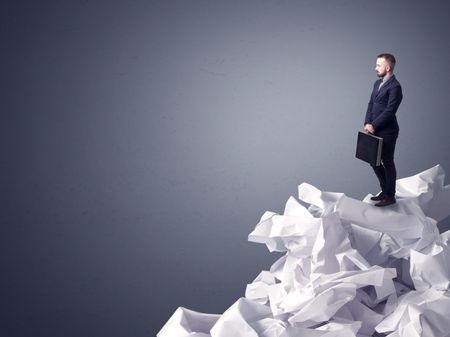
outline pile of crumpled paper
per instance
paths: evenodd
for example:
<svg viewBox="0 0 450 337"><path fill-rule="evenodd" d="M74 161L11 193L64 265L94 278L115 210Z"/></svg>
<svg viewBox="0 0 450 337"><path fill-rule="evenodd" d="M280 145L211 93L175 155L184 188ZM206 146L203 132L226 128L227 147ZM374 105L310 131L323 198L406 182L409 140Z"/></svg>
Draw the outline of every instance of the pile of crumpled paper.
<svg viewBox="0 0 450 337"><path fill-rule="evenodd" d="M397 180L397 204L383 208L373 207L369 194L363 201L350 198L342 193L324 192L304 182L298 188L298 201L293 197L288 198L283 215L266 211L249 237L249 241L266 244L270 252L285 252L284 256L275 262L268 271L262 271L246 289L245 298L241 298L221 315L199 313L179 307L157 335L159 337L358 337L380 336L399 337L450 337L450 331L450 261L450 230L440 235L436 223L450 215L450 185L444 186L445 173L440 165L413 176Z"/></svg>

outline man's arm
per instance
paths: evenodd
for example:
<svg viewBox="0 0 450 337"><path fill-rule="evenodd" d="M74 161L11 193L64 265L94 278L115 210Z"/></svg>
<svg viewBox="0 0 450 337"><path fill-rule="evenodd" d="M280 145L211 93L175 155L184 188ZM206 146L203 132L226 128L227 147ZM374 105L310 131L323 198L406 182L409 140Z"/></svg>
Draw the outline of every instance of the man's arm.
<svg viewBox="0 0 450 337"><path fill-rule="evenodd" d="M401 86L398 85L389 90L389 96L388 103L384 111L371 123L375 130L376 130L392 121L403 98Z"/></svg>
<svg viewBox="0 0 450 337"><path fill-rule="evenodd" d="M364 125L365 125L372 122L371 117L372 110L373 104L373 93L372 91L368 105L367 111L366 112Z"/></svg>

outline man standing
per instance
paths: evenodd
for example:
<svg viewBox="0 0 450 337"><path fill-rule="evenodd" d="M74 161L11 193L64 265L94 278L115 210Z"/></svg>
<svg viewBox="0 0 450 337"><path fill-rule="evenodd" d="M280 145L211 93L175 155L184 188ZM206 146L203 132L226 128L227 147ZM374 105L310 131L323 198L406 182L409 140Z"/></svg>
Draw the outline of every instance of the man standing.
<svg viewBox="0 0 450 337"><path fill-rule="evenodd" d="M403 98L401 85L397 80L393 72L396 62L395 58L392 54L384 53L377 56L375 71L379 79L375 82L366 113L364 125L364 131L383 138L382 153L381 157L382 165L378 166L372 166L380 183L381 193L371 199L379 202L374 205L380 207L396 203L395 197L396 171L394 160L394 154L396 142L399 132L399 126L397 122L396 115L397 110Z"/></svg>

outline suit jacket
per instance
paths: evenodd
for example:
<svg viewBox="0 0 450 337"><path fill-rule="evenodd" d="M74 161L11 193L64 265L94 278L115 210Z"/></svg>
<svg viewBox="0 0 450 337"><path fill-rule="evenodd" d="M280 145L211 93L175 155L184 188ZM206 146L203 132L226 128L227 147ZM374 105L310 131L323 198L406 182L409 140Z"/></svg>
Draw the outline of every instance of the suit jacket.
<svg viewBox="0 0 450 337"><path fill-rule="evenodd" d="M402 89L400 84L393 74L383 85L378 91L378 89L382 79L377 80L374 84L374 87L369 101L364 124L371 123L375 130L375 135L392 134L399 134L399 127L396 116L396 113L403 97L402 93Z"/></svg>

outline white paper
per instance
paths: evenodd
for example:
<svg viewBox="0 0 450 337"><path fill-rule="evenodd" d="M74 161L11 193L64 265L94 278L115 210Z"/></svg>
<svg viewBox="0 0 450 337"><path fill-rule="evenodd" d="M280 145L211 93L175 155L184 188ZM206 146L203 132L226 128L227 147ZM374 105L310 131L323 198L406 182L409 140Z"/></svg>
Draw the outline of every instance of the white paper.
<svg viewBox="0 0 450 337"><path fill-rule="evenodd" d="M185 308L179 307L157 335L159 337L175 337L210 337L210 330L221 316L219 315L199 313Z"/></svg>
<svg viewBox="0 0 450 337"><path fill-rule="evenodd" d="M410 273L416 290L425 290L429 288L433 288L437 290L449 290L450 280L450 251L448 246L442 243L436 242L427 253L411 250L410 263Z"/></svg>
<svg viewBox="0 0 450 337"><path fill-rule="evenodd" d="M369 194L361 201L348 197L343 193L321 191L310 184L303 183L298 186L300 204L292 195L287 201L283 214L266 211L260 221L249 235L249 241L265 244L269 251L285 252L267 271L262 271L246 289L245 298L241 298L221 315L208 315L179 308L158 334L158 337L292 337L296 336L357 337L369 337L376 331L392 337L450 337L450 321L446 317L450 311L450 231L439 235L436 223L450 214L450 185L444 186L445 173L439 165L416 175L397 180L397 204L382 208L374 207Z"/></svg>

